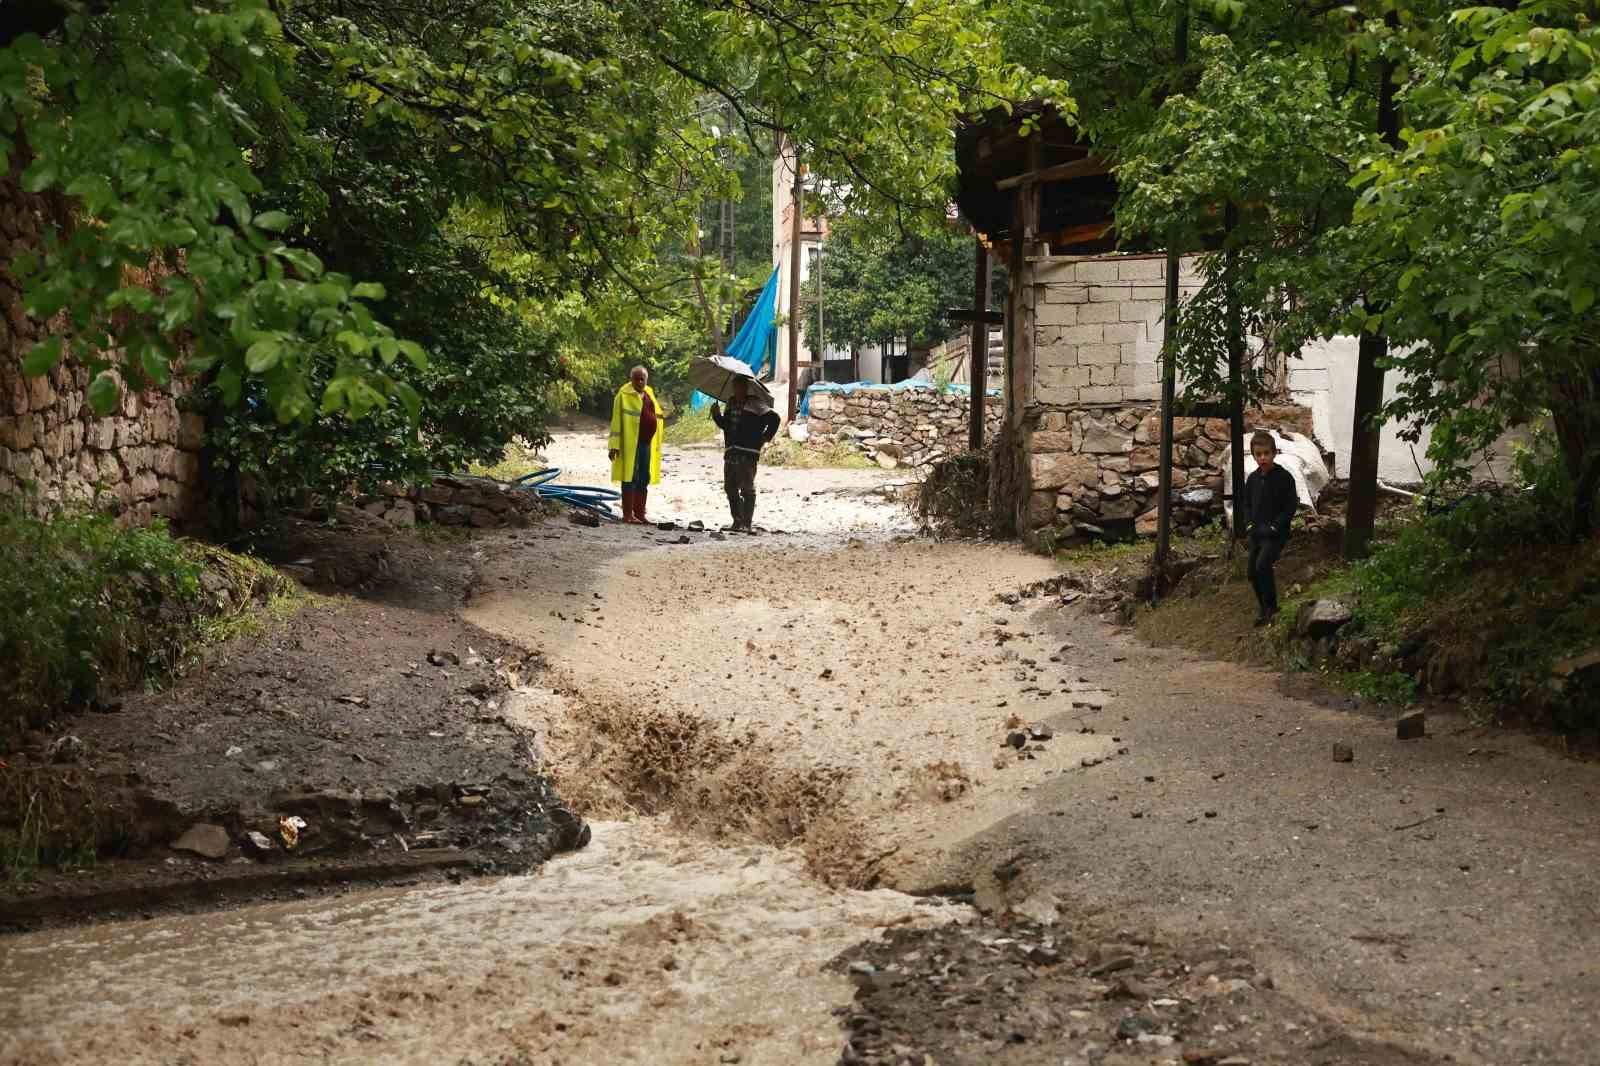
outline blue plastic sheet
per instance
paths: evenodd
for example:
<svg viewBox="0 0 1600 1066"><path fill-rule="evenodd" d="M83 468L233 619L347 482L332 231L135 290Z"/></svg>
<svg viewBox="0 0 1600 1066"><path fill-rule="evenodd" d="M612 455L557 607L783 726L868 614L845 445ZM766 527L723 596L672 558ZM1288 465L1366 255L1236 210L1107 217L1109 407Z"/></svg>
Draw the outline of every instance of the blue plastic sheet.
<svg viewBox="0 0 1600 1066"><path fill-rule="evenodd" d="M750 366L758 378L762 377L768 363L775 360L776 310L780 276L780 268L775 267L749 315L728 347L727 355ZM698 411L711 404L712 398L696 390L690 400L690 409Z"/></svg>

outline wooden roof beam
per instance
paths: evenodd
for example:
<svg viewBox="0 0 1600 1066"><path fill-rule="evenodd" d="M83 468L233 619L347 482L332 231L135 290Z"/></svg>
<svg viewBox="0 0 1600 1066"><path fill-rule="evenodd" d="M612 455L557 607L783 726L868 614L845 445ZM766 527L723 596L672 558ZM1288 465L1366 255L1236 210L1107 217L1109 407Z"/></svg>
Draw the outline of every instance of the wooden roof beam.
<svg viewBox="0 0 1600 1066"><path fill-rule="evenodd" d="M1040 184L1064 181L1082 177L1103 175L1111 172L1111 163L1106 157L1092 155L1085 158L1042 168L997 181L995 185L997 190L1008 190L1027 184Z"/></svg>

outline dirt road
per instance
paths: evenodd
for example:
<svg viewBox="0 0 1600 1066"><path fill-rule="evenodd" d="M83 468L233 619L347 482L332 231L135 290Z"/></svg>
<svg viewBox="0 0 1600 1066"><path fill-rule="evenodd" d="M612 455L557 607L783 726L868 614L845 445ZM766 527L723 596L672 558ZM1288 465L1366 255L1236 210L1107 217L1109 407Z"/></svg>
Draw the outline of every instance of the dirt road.
<svg viewBox="0 0 1600 1066"><path fill-rule="evenodd" d="M590 850L553 861L542 875L0 940L0 1061L614 1062L1219 1063L1593 1063L1597 1004L1596 773L1521 738L1479 735L1463 722L1430 720L1431 738L1402 745L1389 723L1280 696L1270 676L1156 651L1051 599L1014 596L1053 567L1013 547L918 541L873 471L763 471L756 523L785 531L754 537L559 524L483 540L464 621L542 653L549 668L506 709L528 730L564 798L598 821ZM677 451L651 501L652 518L720 523L716 451ZM573 482L604 482L603 441L569 435L551 456ZM1329 759L1334 740L1354 746L1353 764Z"/></svg>

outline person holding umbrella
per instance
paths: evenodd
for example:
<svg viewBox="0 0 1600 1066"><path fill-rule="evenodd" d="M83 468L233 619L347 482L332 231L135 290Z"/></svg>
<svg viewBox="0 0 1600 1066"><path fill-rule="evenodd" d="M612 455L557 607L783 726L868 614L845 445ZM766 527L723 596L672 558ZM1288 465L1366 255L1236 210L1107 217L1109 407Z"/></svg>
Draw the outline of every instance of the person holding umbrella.
<svg viewBox="0 0 1600 1066"><path fill-rule="evenodd" d="M628 381L618 391L614 400L607 453L612 463L612 481L621 483L623 518L628 524L648 524L645 514L649 486L660 480L661 448L660 426L664 419L664 413L648 383L648 372L642 365L631 369Z"/></svg>
<svg viewBox="0 0 1600 1066"><path fill-rule="evenodd" d="M725 413L719 404L713 404L711 410L713 421L723 430L725 446L724 485L732 516L732 530L751 533L755 503L755 476L762 447L773 439L780 426L779 416L767 405L751 405L749 377L733 376L729 384L728 409Z"/></svg>

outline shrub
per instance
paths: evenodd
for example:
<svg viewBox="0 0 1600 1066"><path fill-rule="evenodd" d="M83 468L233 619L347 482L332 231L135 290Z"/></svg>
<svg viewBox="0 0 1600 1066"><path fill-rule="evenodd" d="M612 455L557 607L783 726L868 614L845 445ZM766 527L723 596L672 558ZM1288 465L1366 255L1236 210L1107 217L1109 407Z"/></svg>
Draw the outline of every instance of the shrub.
<svg viewBox="0 0 1600 1066"><path fill-rule="evenodd" d="M991 515L989 500L990 460L988 452L958 454L934 465L920 486L916 497L915 512L918 519L941 535L980 536L989 532Z"/></svg>
<svg viewBox="0 0 1600 1066"><path fill-rule="evenodd" d="M0 751L9 750L27 729L43 726L61 709L85 706L101 695L156 677L182 672L195 648L227 636L237 628L218 621L283 588L282 578L257 560L174 538L161 521L142 529L121 528L105 514L66 510L42 519L27 513L16 499L0 499L0 600L9 608L0 618Z"/></svg>

